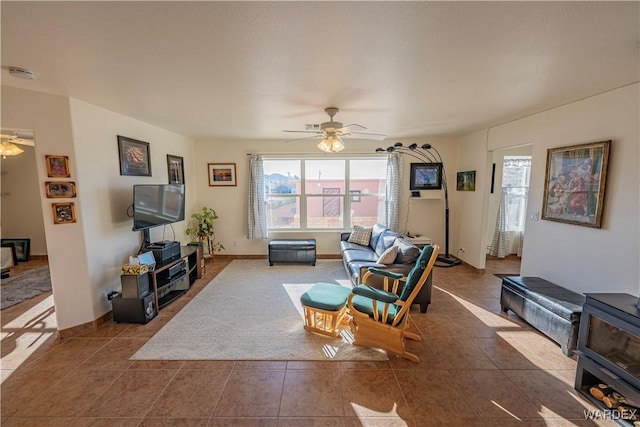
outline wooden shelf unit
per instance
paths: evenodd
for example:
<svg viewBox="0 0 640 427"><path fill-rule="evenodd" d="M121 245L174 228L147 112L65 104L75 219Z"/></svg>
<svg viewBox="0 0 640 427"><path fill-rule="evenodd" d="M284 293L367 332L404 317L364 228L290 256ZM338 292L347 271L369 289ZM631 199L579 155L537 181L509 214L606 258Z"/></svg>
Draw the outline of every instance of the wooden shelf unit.
<svg viewBox="0 0 640 427"><path fill-rule="evenodd" d="M190 245L181 247L180 257L172 261L167 262L159 266L157 264L155 270L150 272L152 289L154 295L155 305L157 312L163 307L167 305L184 294L195 281L204 275L204 266L201 246L195 246ZM157 277L170 268L184 261L185 263L184 269L170 278L165 279Z"/></svg>

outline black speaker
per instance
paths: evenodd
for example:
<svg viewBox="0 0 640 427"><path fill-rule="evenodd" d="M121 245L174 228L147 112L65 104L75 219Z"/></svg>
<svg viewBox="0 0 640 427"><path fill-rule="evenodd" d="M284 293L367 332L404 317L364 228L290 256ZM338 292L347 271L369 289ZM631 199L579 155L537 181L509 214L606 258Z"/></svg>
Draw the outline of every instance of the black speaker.
<svg viewBox="0 0 640 427"><path fill-rule="evenodd" d="M156 313L154 301L154 293L150 293L140 298L122 298L122 296L115 297L111 300L112 304L112 314L113 320L117 323L125 322L128 323L137 323L146 324L155 317Z"/></svg>
<svg viewBox="0 0 640 427"><path fill-rule="evenodd" d="M126 299L129 298L141 298L147 294L150 290L149 272L141 275L121 275L122 297Z"/></svg>

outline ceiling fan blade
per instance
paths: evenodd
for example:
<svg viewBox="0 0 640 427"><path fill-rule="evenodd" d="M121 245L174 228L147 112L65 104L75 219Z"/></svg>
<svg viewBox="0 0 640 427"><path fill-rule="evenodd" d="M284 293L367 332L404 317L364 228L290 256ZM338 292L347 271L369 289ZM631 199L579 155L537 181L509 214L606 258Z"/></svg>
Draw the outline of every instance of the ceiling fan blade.
<svg viewBox="0 0 640 427"><path fill-rule="evenodd" d="M11 141L14 143L20 145L31 146L35 146L35 144L34 140L30 139L28 139L18 138L18 139Z"/></svg>
<svg viewBox="0 0 640 427"><path fill-rule="evenodd" d="M285 143L289 143L306 140L313 139L318 137L317 135L314 135L306 137L285 141Z"/></svg>
<svg viewBox="0 0 640 427"><path fill-rule="evenodd" d="M386 139L387 135L383 134L372 133L356 132L350 132L351 136L351 137L355 138L373 140L377 140L381 141L385 139Z"/></svg>
<svg viewBox="0 0 640 427"><path fill-rule="evenodd" d="M354 123L345 126L337 130L341 131L345 131L350 132L354 130L364 130L368 129L366 127L359 124Z"/></svg>
<svg viewBox="0 0 640 427"><path fill-rule="evenodd" d="M291 130L283 130L283 132L296 133L304 133L317 135L319 133L315 131L311 131Z"/></svg>

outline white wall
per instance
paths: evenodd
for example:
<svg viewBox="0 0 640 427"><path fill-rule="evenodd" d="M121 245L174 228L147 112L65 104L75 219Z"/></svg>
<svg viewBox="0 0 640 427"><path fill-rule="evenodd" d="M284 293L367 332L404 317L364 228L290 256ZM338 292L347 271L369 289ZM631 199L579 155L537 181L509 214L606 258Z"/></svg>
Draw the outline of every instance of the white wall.
<svg viewBox="0 0 640 427"><path fill-rule="evenodd" d="M39 190L40 185L36 168L36 156L34 147L21 145L20 147L24 152L16 156L10 156L5 159L0 159L0 164L2 172L1 181L2 192L7 194L2 196L1 203L2 238L30 238L30 255L47 255L45 234Z"/></svg>
<svg viewBox="0 0 640 427"><path fill-rule="evenodd" d="M485 194L490 191L490 180L491 170L488 166L486 146L486 129L460 138L456 153L457 157L453 165L454 172L450 187L456 201L456 209L452 210L452 233L454 237L450 250L452 255L479 269L483 269L485 265L485 252L482 246L482 237L485 230L486 217L485 208ZM456 191L456 172L476 170L476 191Z"/></svg>
<svg viewBox="0 0 640 427"><path fill-rule="evenodd" d="M640 124L639 85L634 84L493 128L489 132L488 149L493 150L528 143L532 144L532 167L526 228L521 269L521 275L540 276L578 292L620 292L635 295L640 294L640 226L639 222L640 182L638 167L640 156L639 128ZM612 139L610 161L606 185L602 229L597 229L549 221L531 221L529 216L541 212L547 148L594 142Z"/></svg>
<svg viewBox="0 0 640 427"><path fill-rule="evenodd" d="M222 254L233 255L267 255L268 240L252 241L247 239L248 153L288 154L297 153L302 154L307 153L317 155L319 152L312 140L293 143L284 143L284 137L282 141L246 141L199 140L196 144L196 163L199 206L207 206L216 210L219 217L215 225L217 239L225 245L226 249ZM444 247L444 199L412 201L407 228L413 233L419 233L432 238L437 243ZM316 238L318 255L339 255L339 233L335 231L321 231L307 232L282 231L270 233L269 238ZM234 187L208 187L207 163L236 163L238 185ZM375 148L391 146L396 140L388 139L384 142L347 140L345 149L341 154L351 153L376 155ZM403 189L400 226L404 228L407 217L408 199L410 195L409 186L409 163L419 161L403 155L404 166ZM405 144L430 142L436 146L447 162L456 153L449 140L436 140L413 139L401 141ZM455 172L447 170L451 182L455 181Z"/></svg>
<svg viewBox="0 0 640 427"><path fill-rule="evenodd" d="M111 309L104 296L106 291L120 288L119 270L129 255L135 255L140 245L140 233L131 231L132 221L126 214L127 207L132 204L132 184L137 183L168 183L166 154L184 156L188 209L195 205L197 198L195 182L193 143L187 138L77 100L2 86L2 127L32 129L37 139L35 154L40 193L40 199L47 243L58 328L65 329L93 321ZM43 182L47 181L44 154L68 155L70 160L71 178L77 185L78 194L76 198L66 200L75 203L77 222L73 224L53 224L51 209L52 199L45 198ZM150 142L153 177L124 177L119 175L119 162L116 137L119 134ZM177 240L187 243L183 233L186 222L174 226ZM152 240L162 239L161 230L153 230ZM173 234L167 234L166 238L173 239Z"/></svg>
<svg viewBox="0 0 640 427"><path fill-rule="evenodd" d="M99 316L112 308L103 296L106 290L120 289L120 269L130 255L136 256L141 242L141 233L132 231L133 220L126 214L132 202L132 188L134 184L168 184L167 154L185 157L185 176L186 212L191 212L197 201L193 163L193 143L185 137L75 99L70 99L76 165L79 178L77 204L81 206L82 224L85 238L90 280L90 296L95 313ZM150 143L151 164L152 176L120 176L117 135L121 135ZM164 227L157 227L151 230L151 241L164 240L177 240L184 244L188 242L184 232L187 220L173 225L174 234L170 226Z"/></svg>

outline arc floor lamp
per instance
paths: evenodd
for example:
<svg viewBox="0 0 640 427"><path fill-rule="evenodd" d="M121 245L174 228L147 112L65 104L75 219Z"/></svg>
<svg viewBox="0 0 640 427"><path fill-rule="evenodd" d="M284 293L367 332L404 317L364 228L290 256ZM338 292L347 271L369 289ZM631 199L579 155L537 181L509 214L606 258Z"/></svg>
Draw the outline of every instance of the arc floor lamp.
<svg viewBox="0 0 640 427"><path fill-rule="evenodd" d="M448 189L444 163L440 154L437 149L430 144L424 144L420 146L414 143L406 147L400 142L396 142L394 145L386 148L377 148L375 152L386 152L390 153L395 152L410 156L419 160L424 163L441 163L442 165L440 178L442 183L442 187L444 191L445 209L445 254L437 257L437 266L444 267L452 267L461 264L460 260L450 257L449 250L449 212Z"/></svg>

